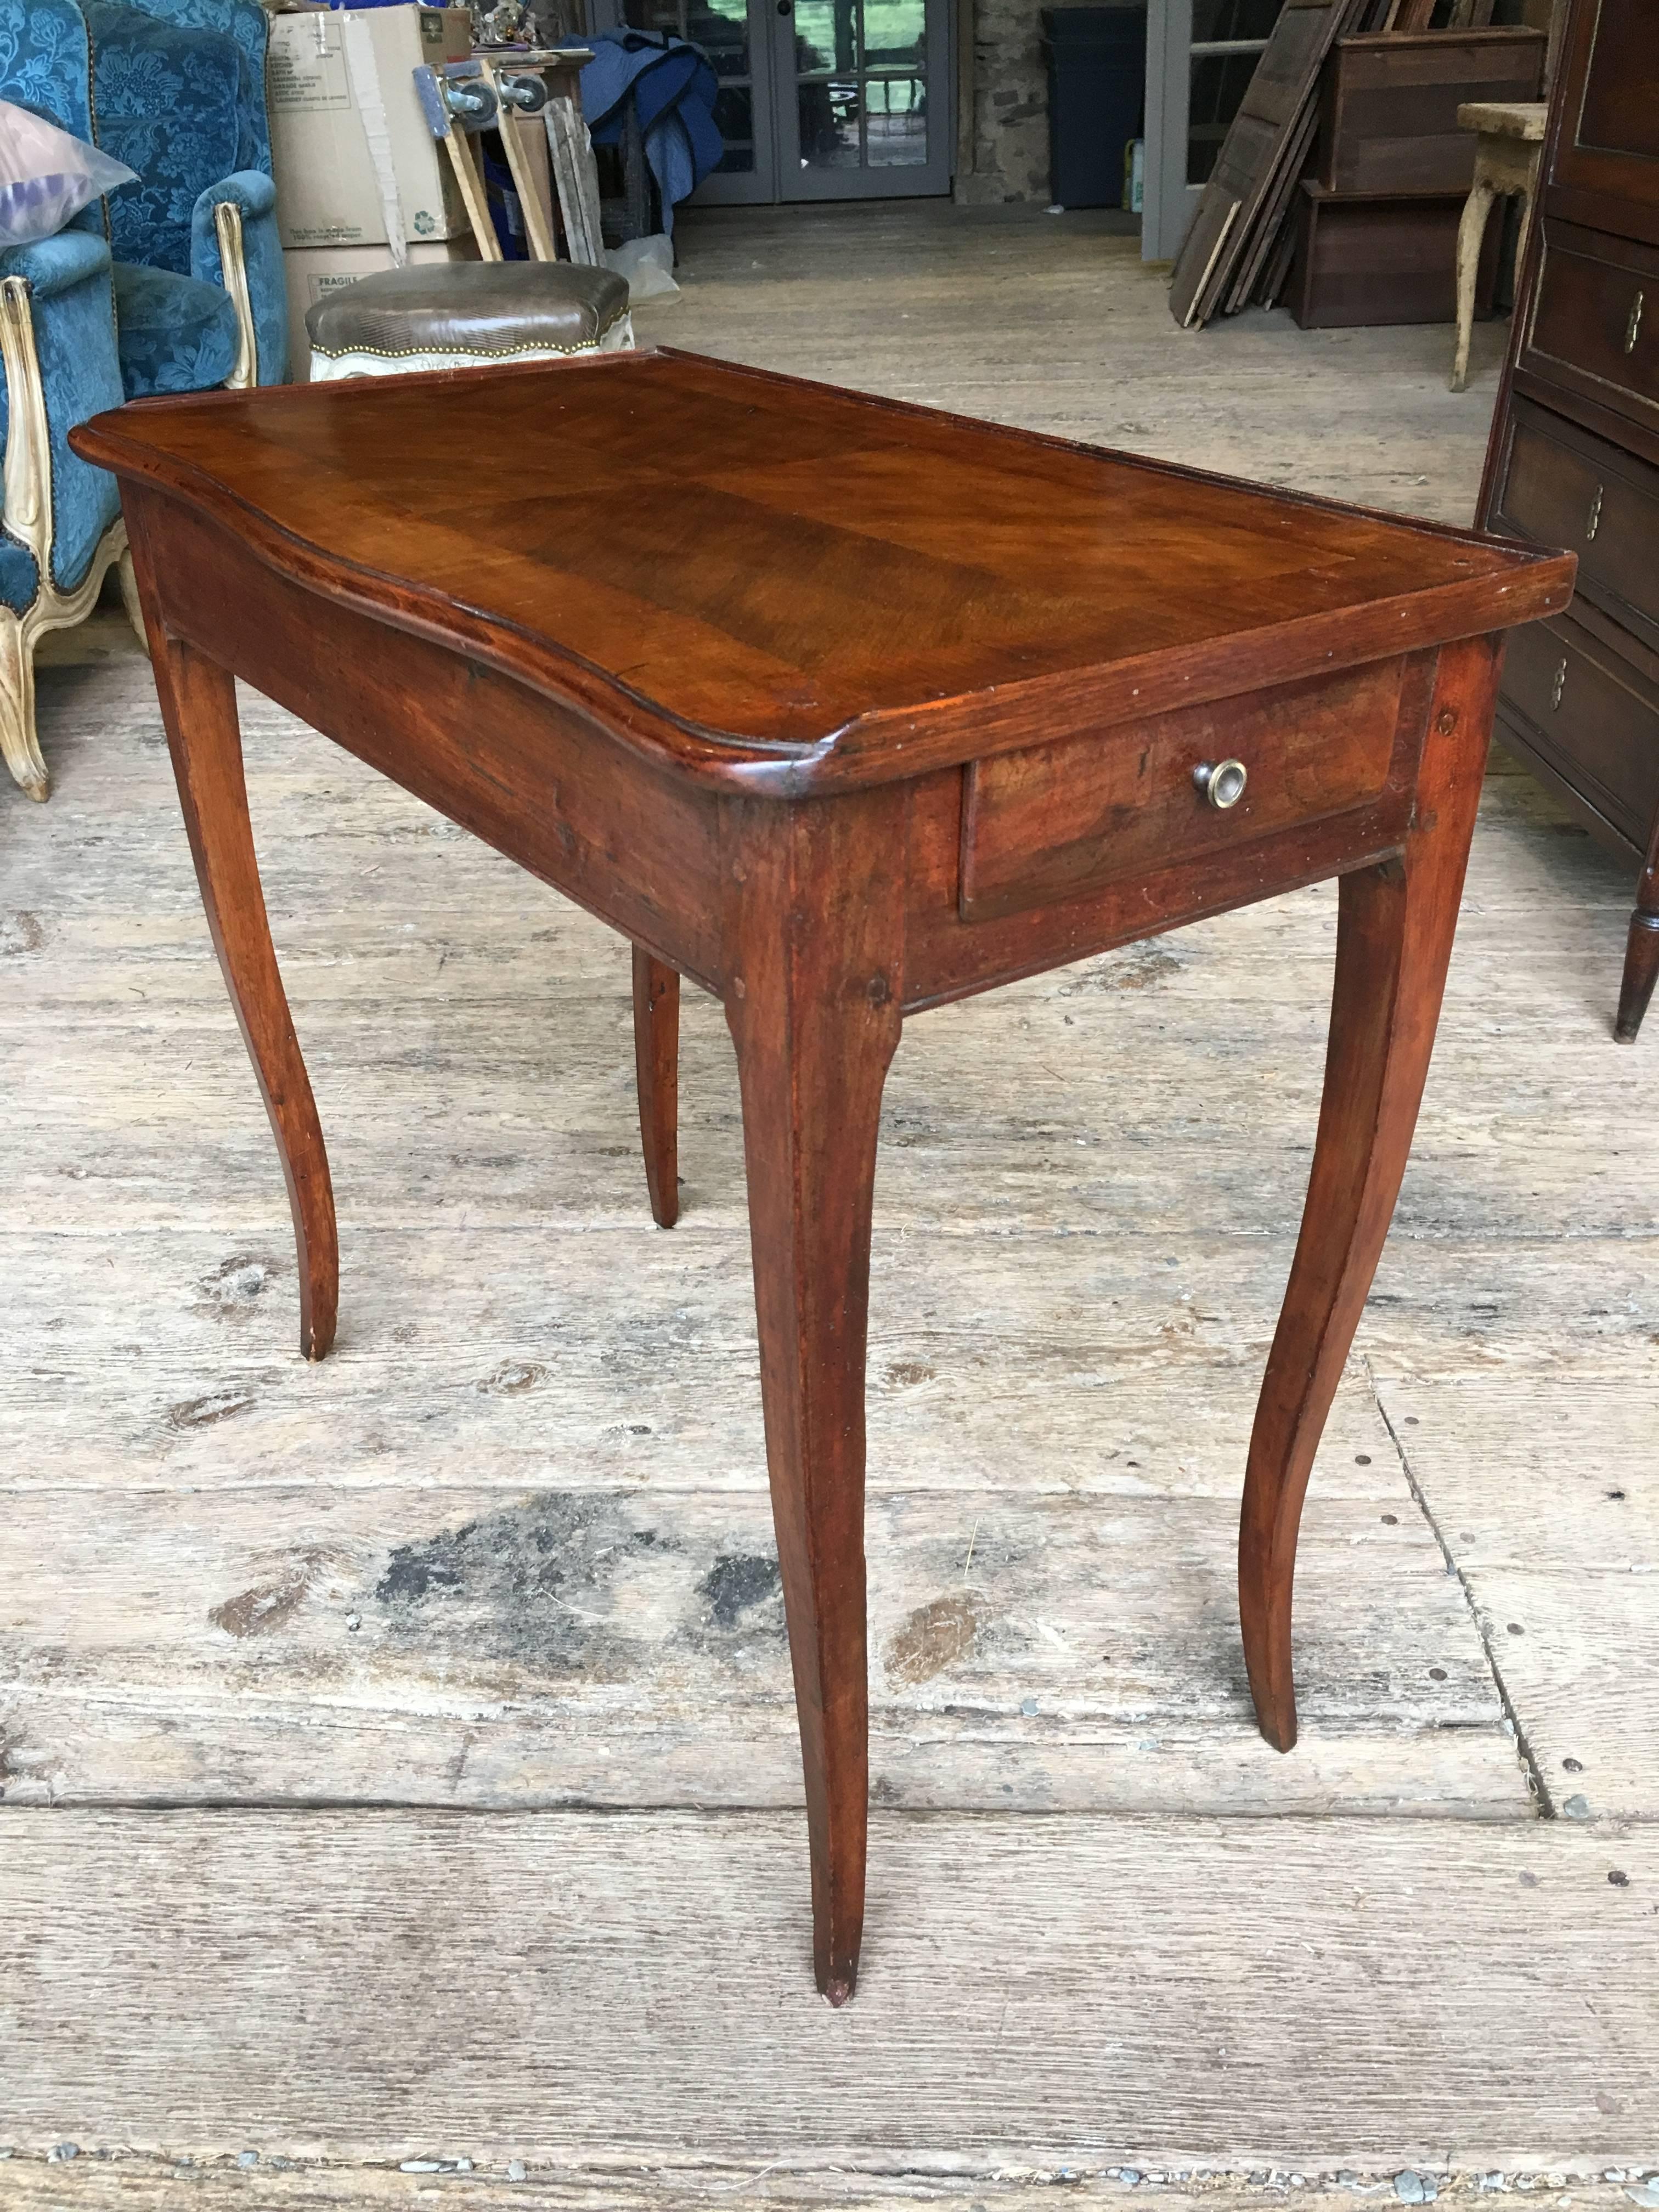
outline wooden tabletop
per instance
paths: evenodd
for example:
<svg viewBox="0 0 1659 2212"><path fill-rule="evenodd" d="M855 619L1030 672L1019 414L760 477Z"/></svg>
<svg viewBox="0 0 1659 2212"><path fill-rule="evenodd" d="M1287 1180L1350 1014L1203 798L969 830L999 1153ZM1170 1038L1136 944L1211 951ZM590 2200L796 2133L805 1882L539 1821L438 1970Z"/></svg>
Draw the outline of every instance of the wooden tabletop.
<svg viewBox="0 0 1659 2212"><path fill-rule="evenodd" d="M206 394L130 405L73 434L84 456L141 476L213 514L285 573L407 627L441 634L564 695L720 744L860 756L866 777L904 773L984 750L987 715L1018 743L1010 686L1061 686L1097 725L1507 625L1565 605L1571 564L1528 549L666 350L546 364Z"/></svg>

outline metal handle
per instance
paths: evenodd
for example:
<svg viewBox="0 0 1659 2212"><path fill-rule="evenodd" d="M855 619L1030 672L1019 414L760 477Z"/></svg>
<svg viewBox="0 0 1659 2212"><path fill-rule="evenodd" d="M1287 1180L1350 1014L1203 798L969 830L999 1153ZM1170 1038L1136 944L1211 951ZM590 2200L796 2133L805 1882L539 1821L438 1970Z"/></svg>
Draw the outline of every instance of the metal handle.
<svg viewBox="0 0 1659 2212"><path fill-rule="evenodd" d="M1559 710L1564 695L1568 672L1568 662L1564 657L1558 664L1553 681L1551 702L1553 709Z"/></svg>
<svg viewBox="0 0 1659 2212"><path fill-rule="evenodd" d="M1644 310L1644 294L1639 289L1635 294L1629 314L1624 343L1624 350L1627 356L1634 351L1640 329Z"/></svg>
<svg viewBox="0 0 1659 2212"><path fill-rule="evenodd" d="M1596 536L1602 511L1605 487L1598 483L1589 509L1585 526L1584 534L1587 541L1593 541Z"/></svg>
<svg viewBox="0 0 1659 2212"><path fill-rule="evenodd" d="M1248 772L1243 763L1234 757L1213 763L1201 763L1192 772L1194 786L1209 804L1220 810L1231 809L1242 799L1247 785Z"/></svg>

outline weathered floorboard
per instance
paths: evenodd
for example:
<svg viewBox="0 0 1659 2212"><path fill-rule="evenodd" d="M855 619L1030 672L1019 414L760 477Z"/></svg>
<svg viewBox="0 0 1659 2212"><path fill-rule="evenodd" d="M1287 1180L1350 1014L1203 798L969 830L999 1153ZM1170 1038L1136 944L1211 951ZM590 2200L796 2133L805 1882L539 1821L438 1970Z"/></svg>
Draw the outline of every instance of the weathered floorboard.
<svg viewBox="0 0 1659 2212"><path fill-rule="evenodd" d="M90 1514L82 1491L15 1492L4 1504L14 1594L0 1641L0 1729L12 1802L226 1800L771 1806L799 1802L800 1776L776 1557L765 1493L562 1490L512 1492L322 1487L105 1494ZM1310 1755L1286 1762L1252 1745L1232 1595L1236 1509L1222 1500L926 1492L869 1501L873 1795L896 1806L1113 1810L1443 1811L1525 1820L1533 1808L1465 1603L1419 1514L1333 1499L1310 1517L1298 1620Z"/></svg>
<svg viewBox="0 0 1659 2212"><path fill-rule="evenodd" d="M1403 1443L1407 1463L1431 1505L1441 1540L1465 1583L1508 1702L1519 1716L1547 1808L1574 1820L1659 1816L1659 1355L1649 1349L1600 1375L1586 1354L1569 1389L1526 1371L1426 1382L1414 1376L1379 1379L1379 1398Z"/></svg>
<svg viewBox="0 0 1659 2212"><path fill-rule="evenodd" d="M1188 1821L877 1815L872 1824L871 1911L859 2002L836 2014L817 2001L805 1966L802 1839L793 1815L50 1813L7 1820L8 2128L22 2148L72 2141L204 2154L258 2142L294 2154L555 2158L562 2165L722 2158L919 2172L1224 2159L1310 2169L1332 2161L1498 2166L1549 2161L1563 2143L1598 2165L1650 2157L1659 2027L1659 1832L1610 1836L1563 1822Z"/></svg>
<svg viewBox="0 0 1659 2212"><path fill-rule="evenodd" d="M649 2212L695 2205L724 2212L889 2212L896 2202L955 2212L1054 2212L1055 2186L1064 2185L1068 2212L1123 2212L1129 2189L1120 2171L1076 2157L1054 2169L1016 2173L951 2169L813 2172L785 2161L755 2161L736 2167L683 2159L574 2170L550 2161L498 2160L493 2168L465 2156L414 2158L408 2166L324 2163L252 2151L183 2164L144 2153L78 2154L75 2162L15 2154L0 2176L0 2202L11 2212L173 2212L185 2190L196 2212L395 2212L416 2205L479 2212ZM1346 2185L1271 2166L1247 2178L1200 2166L1146 2177L1160 2212L1279 2212L1287 2203L1322 2212L1371 2212L1378 2196L1391 2193L1389 2179L1350 2174ZM1453 2176L1427 2169L1443 2212L1466 2212L1496 2189L1535 2188L1540 2177ZM1621 2184L1583 2178L1571 2176L1571 2212L1626 2212L1632 2199Z"/></svg>

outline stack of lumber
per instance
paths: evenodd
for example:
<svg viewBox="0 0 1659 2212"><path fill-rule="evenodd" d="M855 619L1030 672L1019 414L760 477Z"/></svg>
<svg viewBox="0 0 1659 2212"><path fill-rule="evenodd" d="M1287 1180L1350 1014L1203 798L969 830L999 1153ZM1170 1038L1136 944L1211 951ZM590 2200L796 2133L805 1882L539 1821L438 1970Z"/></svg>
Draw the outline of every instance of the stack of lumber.
<svg viewBox="0 0 1659 2212"><path fill-rule="evenodd" d="M1273 305L1284 289L1302 240L1304 265L1308 262L1309 210L1298 207L1298 188L1320 142L1321 165L1328 168L1342 157L1337 134L1350 142L1364 134L1409 138L1397 121L1367 125L1363 108L1341 108L1321 95L1337 42L1371 34L1370 44L1447 41L1446 82L1462 100L1518 95L1506 75L1498 94L1480 90L1490 64L1479 52L1482 41L1530 45L1541 69L1542 34L1487 31L1493 0L1454 0L1452 25L1445 32L1427 32L1435 0L1286 0L1230 130L1174 269L1171 311L1183 327L1201 326L1218 313L1232 313L1252 303ZM1428 130L1438 135L1438 120L1431 115ZM1472 174L1473 141L1466 152Z"/></svg>

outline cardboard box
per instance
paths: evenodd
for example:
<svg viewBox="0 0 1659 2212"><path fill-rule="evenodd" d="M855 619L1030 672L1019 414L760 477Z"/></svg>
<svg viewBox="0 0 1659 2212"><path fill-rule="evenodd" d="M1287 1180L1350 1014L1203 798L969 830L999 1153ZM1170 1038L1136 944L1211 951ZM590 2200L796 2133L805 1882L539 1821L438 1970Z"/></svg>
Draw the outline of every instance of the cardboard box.
<svg viewBox="0 0 1659 2212"><path fill-rule="evenodd" d="M466 58L471 51L470 16L466 8L396 5L338 12L310 11L270 17L267 82L279 235L285 248L380 245L388 241L388 198L409 244L461 236L469 227L446 149L430 135L411 78L416 67Z"/></svg>
<svg viewBox="0 0 1659 2212"><path fill-rule="evenodd" d="M331 290L393 266L390 246L384 243L375 245L286 249L283 257L290 330L290 380L299 382L309 380L310 349L304 320L307 310ZM453 240L411 243L407 251L408 264L419 266L447 260L477 260L477 249L470 234Z"/></svg>

